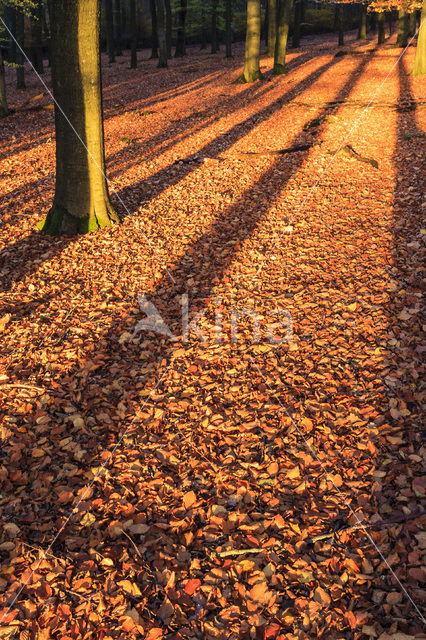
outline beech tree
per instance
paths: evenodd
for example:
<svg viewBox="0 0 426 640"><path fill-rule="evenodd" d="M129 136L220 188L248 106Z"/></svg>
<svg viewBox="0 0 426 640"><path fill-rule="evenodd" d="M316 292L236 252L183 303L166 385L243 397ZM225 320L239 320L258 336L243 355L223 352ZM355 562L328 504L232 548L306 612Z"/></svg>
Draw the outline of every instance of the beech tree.
<svg viewBox="0 0 426 640"><path fill-rule="evenodd" d="M52 0L51 14L52 60L52 80L55 103L56 155L56 181L53 205L41 227L42 231L51 235L83 233L109 226L119 219L110 202L105 175L103 123L102 117L100 63L100 0Z"/></svg>
<svg viewBox="0 0 426 640"><path fill-rule="evenodd" d="M4 63L2 55L1 46L1 32L0 34L0 117L4 117L8 115L9 111L7 102L6 91L5 78Z"/></svg>
<svg viewBox="0 0 426 640"><path fill-rule="evenodd" d="M261 77L260 66L260 50L261 28L261 15L260 0L247 0L247 21L245 51L245 60L243 72L239 81L249 83L253 82Z"/></svg>
<svg viewBox="0 0 426 640"><path fill-rule="evenodd" d="M277 0L277 23L275 47L273 74L278 75L285 73L285 60L288 36L292 6L292 0Z"/></svg>
<svg viewBox="0 0 426 640"><path fill-rule="evenodd" d="M421 19L419 32L418 37L414 67L412 73L414 75L422 75L426 74L426 0L423 0L421 15Z"/></svg>

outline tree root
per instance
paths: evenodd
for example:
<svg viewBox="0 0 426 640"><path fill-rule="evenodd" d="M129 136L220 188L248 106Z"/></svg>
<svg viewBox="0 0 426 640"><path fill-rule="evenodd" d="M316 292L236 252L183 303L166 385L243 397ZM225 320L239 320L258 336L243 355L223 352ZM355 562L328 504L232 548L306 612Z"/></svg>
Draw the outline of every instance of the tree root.
<svg viewBox="0 0 426 640"><path fill-rule="evenodd" d="M361 162L370 164L372 166L377 169L379 167L378 162L374 159L362 156L354 150L352 146L347 144L335 151L328 151L329 154L334 156L335 155L343 154L344 155L355 159Z"/></svg>

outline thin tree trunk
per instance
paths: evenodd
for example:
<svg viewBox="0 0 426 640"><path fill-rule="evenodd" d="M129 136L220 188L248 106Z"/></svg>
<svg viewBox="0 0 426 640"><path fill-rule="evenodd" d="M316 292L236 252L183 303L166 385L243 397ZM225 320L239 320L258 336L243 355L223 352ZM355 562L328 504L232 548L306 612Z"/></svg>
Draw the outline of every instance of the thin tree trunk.
<svg viewBox="0 0 426 640"><path fill-rule="evenodd" d="M180 6L178 10L178 22L177 37L175 53L175 57L182 57L186 55L185 32L185 28L187 8L187 0L180 0Z"/></svg>
<svg viewBox="0 0 426 640"><path fill-rule="evenodd" d="M206 49L207 45L207 35L206 20L205 5L206 4L202 3L201 8L201 44L200 49L202 50Z"/></svg>
<svg viewBox="0 0 426 640"><path fill-rule="evenodd" d="M4 14L5 20L13 36L16 38L16 14L15 10L11 7L4 7ZM16 43L13 37L9 38L8 54L7 58L9 62L16 63Z"/></svg>
<svg viewBox="0 0 426 640"><path fill-rule="evenodd" d="M226 0L225 11L226 35L226 58L232 58L232 0Z"/></svg>
<svg viewBox="0 0 426 640"><path fill-rule="evenodd" d="M38 74L43 74L43 58L42 35L42 27L41 12L42 6L40 0L38 0L35 9L35 16L31 17L30 23L31 25L31 56L33 65Z"/></svg>
<svg viewBox="0 0 426 640"><path fill-rule="evenodd" d="M365 40L367 36L367 10L366 5L362 4L360 6L360 17L358 33L358 39L363 40Z"/></svg>
<svg viewBox="0 0 426 640"><path fill-rule="evenodd" d="M56 158L56 181L53 205L44 222L39 226L45 233L53 235L83 233L111 225L118 220L109 198L105 174L103 126L101 96L100 51L100 0L52 0L52 80L55 104Z"/></svg>
<svg viewBox="0 0 426 640"><path fill-rule="evenodd" d="M370 18L370 22L369 27L370 32L375 33L377 28L376 12L372 12L370 13L369 14Z"/></svg>
<svg viewBox="0 0 426 640"><path fill-rule="evenodd" d="M417 11L415 10L409 14L409 36L412 37L414 36L416 32L417 20Z"/></svg>
<svg viewBox="0 0 426 640"><path fill-rule="evenodd" d="M167 55L168 59L172 57L172 15L171 4L170 0L165 0L166 24L166 37Z"/></svg>
<svg viewBox="0 0 426 640"><path fill-rule="evenodd" d="M286 70L285 67L285 62L286 52L292 7L292 0L277 0L277 24L276 41L274 57L274 61L273 74L276 75L284 74Z"/></svg>
<svg viewBox="0 0 426 640"><path fill-rule="evenodd" d="M217 0L212 0L211 9L212 9L211 14L211 53L213 54L217 53L218 49L218 45L217 22Z"/></svg>
<svg viewBox="0 0 426 640"><path fill-rule="evenodd" d="M17 89L26 89L25 78L24 56L23 54L25 42L25 19L24 14L20 11L16 9L16 39L20 46L17 46L16 63L17 63L16 72L17 85Z"/></svg>
<svg viewBox="0 0 426 640"><path fill-rule="evenodd" d="M339 5L338 18L338 46L343 46L344 44L344 6L341 2Z"/></svg>
<svg viewBox="0 0 426 640"><path fill-rule="evenodd" d="M393 12L391 9L388 13L387 11L388 25L389 37L392 35L393 31Z"/></svg>
<svg viewBox="0 0 426 640"><path fill-rule="evenodd" d="M273 57L275 53L275 49L277 28L277 0L268 0L268 30L267 51L268 57Z"/></svg>
<svg viewBox="0 0 426 640"><path fill-rule="evenodd" d="M111 63L115 62L115 55L114 32L114 26L113 9L112 0L104 0L105 13L106 27L107 51L110 64Z"/></svg>
<svg viewBox="0 0 426 640"><path fill-rule="evenodd" d="M137 23L136 4L136 0L130 0L129 4L130 16L131 40L131 57L130 68L135 69L137 68Z"/></svg>
<svg viewBox="0 0 426 640"><path fill-rule="evenodd" d="M157 0L157 18L158 32L159 54L159 58L158 67L162 68L166 68L168 65L167 47L166 36L166 15L165 4L164 0Z"/></svg>
<svg viewBox="0 0 426 640"><path fill-rule="evenodd" d="M48 59L48 66L51 67L51 52L50 33L49 28L47 23L46 14L49 15L49 8L47 2L45 7L42 3L42 22L45 39L47 49Z"/></svg>
<svg viewBox="0 0 426 640"><path fill-rule="evenodd" d="M377 16L378 28L378 43L379 45L384 43L385 41L385 14L382 10L380 13L379 11Z"/></svg>
<svg viewBox="0 0 426 640"><path fill-rule="evenodd" d="M9 111L7 103L6 91L5 76L5 72L3 59L2 55L1 46L0 47L0 117L4 117L8 115Z"/></svg>
<svg viewBox="0 0 426 640"><path fill-rule="evenodd" d="M398 15L398 24L397 43L396 43L398 47L406 47L408 42L408 16L407 12L403 10L399 10Z"/></svg>
<svg viewBox="0 0 426 640"><path fill-rule="evenodd" d="M115 0L114 5L114 28L115 38L114 36L115 42L115 52L117 56L122 56L122 46L121 23L121 0Z"/></svg>
<svg viewBox="0 0 426 640"><path fill-rule="evenodd" d="M414 75L422 75L426 74L426 0L423 1L421 16L420 28L417 43L416 53L414 67L412 73Z"/></svg>
<svg viewBox="0 0 426 640"><path fill-rule="evenodd" d="M158 59L158 32L157 17L156 0L150 0L151 24L151 54L150 59Z"/></svg>
<svg viewBox="0 0 426 640"><path fill-rule="evenodd" d="M298 48L300 45L300 33L301 11L301 0L295 0L294 5L294 16L293 31L292 44L293 48Z"/></svg>
<svg viewBox="0 0 426 640"><path fill-rule="evenodd" d="M120 24L121 42L124 49L128 48L128 38L126 38L127 27L126 4L125 0L120 0L121 4L120 11Z"/></svg>
<svg viewBox="0 0 426 640"><path fill-rule="evenodd" d="M240 81L249 83L253 82L261 77L260 66L260 50L261 28L261 17L260 0L247 0L247 23L245 49L245 62L243 72Z"/></svg>

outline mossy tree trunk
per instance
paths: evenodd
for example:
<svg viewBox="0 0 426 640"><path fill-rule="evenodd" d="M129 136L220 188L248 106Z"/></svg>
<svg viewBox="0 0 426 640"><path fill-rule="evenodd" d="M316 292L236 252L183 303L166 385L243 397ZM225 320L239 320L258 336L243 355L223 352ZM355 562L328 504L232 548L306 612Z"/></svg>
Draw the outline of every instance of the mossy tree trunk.
<svg viewBox="0 0 426 640"><path fill-rule="evenodd" d="M172 57L172 15L171 4L170 0L165 0L166 24L166 37L167 55L168 59Z"/></svg>
<svg viewBox="0 0 426 640"><path fill-rule="evenodd" d="M167 68L168 64L167 46L166 35L166 15L165 4L164 0L157 0L157 18L158 32L159 54L159 58L158 67L163 68Z"/></svg>
<svg viewBox="0 0 426 640"><path fill-rule="evenodd" d="M104 0L105 13L106 29L107 51L110 64L111 63L115 62L115 55L114 32L113 7L112 2L114 0Z"/></svg>
<svg viewBox="0 0 426 640"><path fill-rule="evenodd" d="M343 3L340 3L338 9L338 46L343 46L344 44L344 7Z"/></svg>
<svg viewBox="0 0 426 640"><path fill-rule="evenodd" d="M261 13L260 0L247 0L247 23L245 49L245 60L243 72L240 81L249 83L253 82L261 77L260 66L260 50L261 28Z"/></svg>
<svg viewBox="0 0 426 640"><path fill-rule="evenodd" d="M367 10L366 5L362 4L360 6L359 28L358 31L358 39L363 40L365 40L367 36Z"/></svg>
<svg viewBox="0 0 426 640"><path fill-rule="evenodd" d="M300 45L300 34L301 12L301 0L295 0L294 5L294 14L293 29L292 44L293 48L298 48Z"/></svg>
<svg viewBox="0 0 426 640"><path fill-rule="evenodd" d="M185 31L187 8L187 0L180 0L180 5L178 11L178 23L176 43L175 53L175 57L182 57L186 55L186 36Z"/></svg>
<svg viewBox="0 0 426 640"><path fill-rule="evenodd" d="M382 10L380 13L379 11L377 16L378 28L378 44L380 45L384 43L385 41L385 14Z"/></svg>
<svg viewBox="0 0 426 640"><path fill-rule="evenodd" d="M130 47L131 53L131 57L130 68L135 69L137 68L137 23L136 4L136 0L129 0L130 21L131 37Z"/></svg>
<svg viewBox="0 0 426 640"><path fill-rule="evenodd" d="M16 9L16 39L19 45L17 46L16 61L17 66L16 71L17 89L26 89L25 78L24 55L23 53L25 42L25 19L24 14L20 11Z"/></svg>
<svg viewBox="0 0 426 640"><path fill-rule="evenodd" d="M267 44L268 42L267 51L268 57L273 57L275 53L275 49L277 30L277 0L268 0L268 33Z"/></svg>
<svg viewBox="0 0 426 640"><path fill-rule="evenodd" d="M110 202L105 175L103 122L102 118L99 33L100 27L100 0L52 0L52 80L55 104L56 158L56 181L53 205L45 220L39 227L46 233L52 235L84 233L118 222L118 217Z"/></svg>
<svg viewBox="0 0 426 640"><path fill-rule="evenodd" d="M122 44L121 21L121 0L115 0L114 5L114 31L115 49L115 53L118 57L122 55Z"/></svg>
<svg viewBox="0 0 426 640"><path fill-rule="evenodd" d="M211 53L214 54L218 52L218 43L217 20L217 8L218 0L212 0L211 5Z"/></svg>
<svg viewBox="0 0 426 640"><path fill-rule="evenodd" d="M397 42L397 46L402 47L406 47L408 42L408 29L409 25L408 18L408 13L403 10L399 10L398 15L398 25Z"/></svg>
<svg viewBox="0 0 426 640"><path fill-rule="evenodd" d="M232 58L232 0L225 0L225 27L226 35L225 33L226 49L226 58Z"/></svg>
<svg viewBox="0 0 426 640"><path fill-rule="evenodd" d="M279 75L285 73L285 60L292 7L292 0L277 0L277 28L274 60L273 75Z"/></svg>
<svg viewBox="0 0 426 640"><path fill-rule="evenodd" d="M412 37L414 36L416 32L417 22L417 13L416 11L412 11L409 15L409 36Z"/></svg>
<svg viewBox="0 0 426 640"><path fill-rule="evenodd" d="M1 46L0 49L0 117L6 117L9 113L7 102L6 92L5 75L4 63L2 55Z"/></svg>
<svg viewBox="0 0 426 640"><path fill-rule="evenodd" d="M414 67L412 73L414 75L422 75L426 74L426 0L423 0L421 15L421 19L419 33L417 43L416 53Z"/></svg>

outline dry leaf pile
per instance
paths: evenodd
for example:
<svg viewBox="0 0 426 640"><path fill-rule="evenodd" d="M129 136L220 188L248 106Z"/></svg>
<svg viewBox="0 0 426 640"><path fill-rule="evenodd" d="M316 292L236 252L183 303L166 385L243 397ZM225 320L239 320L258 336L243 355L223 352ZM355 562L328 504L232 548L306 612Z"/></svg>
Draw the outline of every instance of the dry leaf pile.
<svg viewBox="0 0 426 640"><path fill-rule="evenodd" d="M344 56L335 57L335 43L319 37L289 55L289 74L249 86L233 84L241 70L242 48L232 61L197 51L160 72L150 60L131 72L127 55L104 69L106 155L112 198L123 219L121 226L85 237L53 239L40 236L33 228L47 211L54 191L54 133L52 112L30 105L2 122L0 151L1 263L0 331L2 336L0 490L0 638L81 638L325 639L424 640L426 560L424 447L422 429L424 386L423 306L425 225L424 99L426 79L407 76L415 55L412 47L398 63L399 49L351 41ZM143 295L156 306L174 337L134 329L144 317L137 300ZM187 300L191 320L199 312L198 331L182 336L182 304ZM41 89L30 79L26 95L15 92L11 73L7 88L16 107ZM346 144L379 164L378 169L349 155L328 153ZM275 341L266 333L275 322ZM273 152L304 147L281 155ZM267 73L273 61L262 62Z"/></svg>

